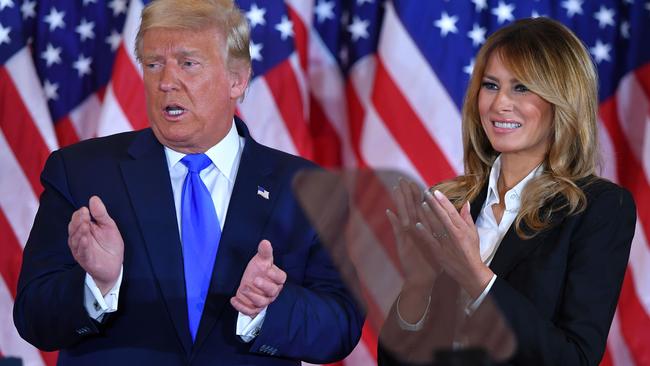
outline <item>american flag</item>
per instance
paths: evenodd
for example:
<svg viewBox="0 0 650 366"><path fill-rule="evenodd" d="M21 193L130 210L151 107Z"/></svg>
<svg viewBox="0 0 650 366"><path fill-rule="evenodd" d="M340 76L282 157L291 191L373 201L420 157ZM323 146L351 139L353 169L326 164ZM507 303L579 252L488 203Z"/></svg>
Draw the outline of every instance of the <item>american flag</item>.
<svg viewBox="0 0 650 366"><path fill-rule="evenodd" d="M495 0L239 0L239 5L251 24L254 75L246 97L238 110L259 142L314 160L326 167L366 167L399 169L428 185L463 172L459 110L476 52L490 32L521 17L548 16L564 22L579 35L592 55L600 76L600 131L603 166L602 175L625 186L633 193L638 207L638 221L629 264L602 365L650 365L650 105L650 0L537 0L533 1ZM142 80L132 49L143 2L122 0L0 0L0 237L0 356L22 357L26 365L54 365L57 354L41 352L24 342L15 331L11 314L23 249L38 206L40 172L49 152L79 140L147 126ZM365 327L360 344L343 365L375 365L376 330Z"/></svg>

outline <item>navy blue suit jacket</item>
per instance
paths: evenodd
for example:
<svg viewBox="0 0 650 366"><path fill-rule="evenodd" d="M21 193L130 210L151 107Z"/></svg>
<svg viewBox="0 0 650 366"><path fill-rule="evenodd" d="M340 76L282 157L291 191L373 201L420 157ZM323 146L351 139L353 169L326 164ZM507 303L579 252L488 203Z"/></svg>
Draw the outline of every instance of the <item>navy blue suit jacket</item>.
<svg viewBox="0 0 650 366"><path fill-rule="evenodd" d="M236 120L238 132L246 140L220 243L205 307L195 343L191 339L188 327L181 246L169 174L164 149L149 129L85 141L52 153L40 178L44 188L35 222L25 249L14 313L15 324L21 336L42 350L60 350L59 365L298 365L300 359L316 363L330 362L344 357L354 348L360 336L363 316L295 200L291 190L291 178L297 170L315 167L306 160L260 145L251 138L243 122ZM118 310L99 323L88 316L83 304L85 271L74 261L67 243L67 226L73 212L87 203L91 195L98 195L117 224L125 242L124 267ZM269 307L260 334L250 343L244 343L235 333L237 312L228 302L237 289L246 265L253 256L261 239L269 239L273 245L275 263L288 274L288 279L280 295ZM268 200L257 194L258 185L270 192Z"/></svg>

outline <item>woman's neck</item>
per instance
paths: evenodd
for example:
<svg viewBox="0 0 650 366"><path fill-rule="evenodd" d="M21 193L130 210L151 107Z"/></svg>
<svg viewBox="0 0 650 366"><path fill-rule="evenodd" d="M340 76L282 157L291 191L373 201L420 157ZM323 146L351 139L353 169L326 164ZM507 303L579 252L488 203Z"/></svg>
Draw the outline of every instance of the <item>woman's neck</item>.
<svg viewBox="0 0 650 366"><path fill-rule="evenodd" d="M501 167L498 181L500 184L499 189L500 191L502 186L506 191L517 185L522 180L534 169L542 163L544 157L536 158L501 154Z"/></svg>

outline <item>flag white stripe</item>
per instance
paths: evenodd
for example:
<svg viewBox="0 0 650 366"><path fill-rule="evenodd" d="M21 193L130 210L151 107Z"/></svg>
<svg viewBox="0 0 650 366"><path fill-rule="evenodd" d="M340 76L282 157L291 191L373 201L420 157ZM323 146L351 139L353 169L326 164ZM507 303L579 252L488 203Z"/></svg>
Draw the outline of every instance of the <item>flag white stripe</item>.
<svg viewBox="0 0 650 366"><path fill-rule="evenodd" d="M310 34L309 49L308 53L309 61L308 77L314 99L319 103L322 108L324 114L339 137L342 147L343 166L348 167L353 167L357 165L356 159L351 144L349 130L349 122L347 113L347 100L344 93L346 86L339 68L336 61L323 42L317 32L313 31Z"/></svg>
<svg viewBox="0 0 650 366"><path fill-rule="evenodd" d="M644 224L637 220L635 234L632 243L630 255L629 264L634 283L637 298L647 314L650 314L650 249L645 234L641 225Z"/></svg>
<svg viewBox="0 0 650 366"><path fill-rule="evenodd" d="M49 150L52 151L58 148L58 141L54 130L52 120L47 105L47 101L33 64L31 52L25 47L12 56L6 63L5 66L11 79L28 111L35 126L36 126Z"/></svg>
<svg viewBox="0 0 650 366"><path fill-rule="evenodd" d="M650 103L647 98L644 91L635 74L632 71L622 78L616 93L616 104L619 123L625 134L627 142L637 159L642 165L645 175L647 181L650 181Z"/></svg>
<svg viewBox="0 0 650 366"><path fill-rule="evenodd" d="M615 313L607 341L607 348L612 360L612 364L616 366L634 366L635 364L625 341L622 335L620 321L618 314L620 307Z"/></svg>
<svg viewBox="0 0 650 366"><path fill-rule="evenodd" d="M392 4L387 2L383 26L379 43L378 53L392 79L418 116L422 123L443 153L451 167L458 173L463 172L463 154L461 140L461 115L446 90L418 49L399 19Z"/></svg>
<svg viewBox="0 0 650 366"><path fill-rule="evenodd" d="M249 126L251 134L258 142L277 149L297 155L297 150L291 138L290 134L276 105L271 90L263 77L257 77L251 81L248 91L242 103L240 103L240 111Z"/></svg>
<svg viewBox="0 0 650 366"><path fill-rule="evenodd" d="M99 117L102 107L102 105L96 93L90 95L71 112L69 116L71 122L79 139L82 140L95 137L98 130Z"/></svg>
<svg viewBox="0 0 650 366"><path fill-rule="evenodd" d="M132 126L128 119L125 115L121 106L116 98L111 84L106 89L105 97L98 120L99 120L97 130L97 136L105 136L121 132L133 130Z"/></svg>
<svg viewBox="0 0 650 366"><path fill-rule="evenodd" d="M23 248L26 244L30 229L34 220L38 206L38 202L29 182L6 140L5 134L0 131L0 165L2 168L2 179L0 179L0 208L4 213L10 226L12 227L17 239Z"/></svg>
<svg viewBox="0 0 650 366"><path fill-rule="evenodd" d="M0 275L0 330L0 351L3 355L21 358L24 366L42 366L44 363L39 351L21 338L18 333L14 325L12 312L13 304L13 298L3 278Z"/></svg>

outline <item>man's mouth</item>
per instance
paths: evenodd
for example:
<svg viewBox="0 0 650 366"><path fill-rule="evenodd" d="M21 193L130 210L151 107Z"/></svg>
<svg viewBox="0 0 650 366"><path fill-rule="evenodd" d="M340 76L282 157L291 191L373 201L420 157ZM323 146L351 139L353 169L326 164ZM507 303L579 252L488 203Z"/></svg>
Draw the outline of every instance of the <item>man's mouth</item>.
<svg viewBox="0 0 650 366"><path fill-rule="evenodd" d="M186 112L186 108L185 110L181 105L172 104L165 107L164 110L165 113L170 116L175 117L179 116Z"/></svg>

